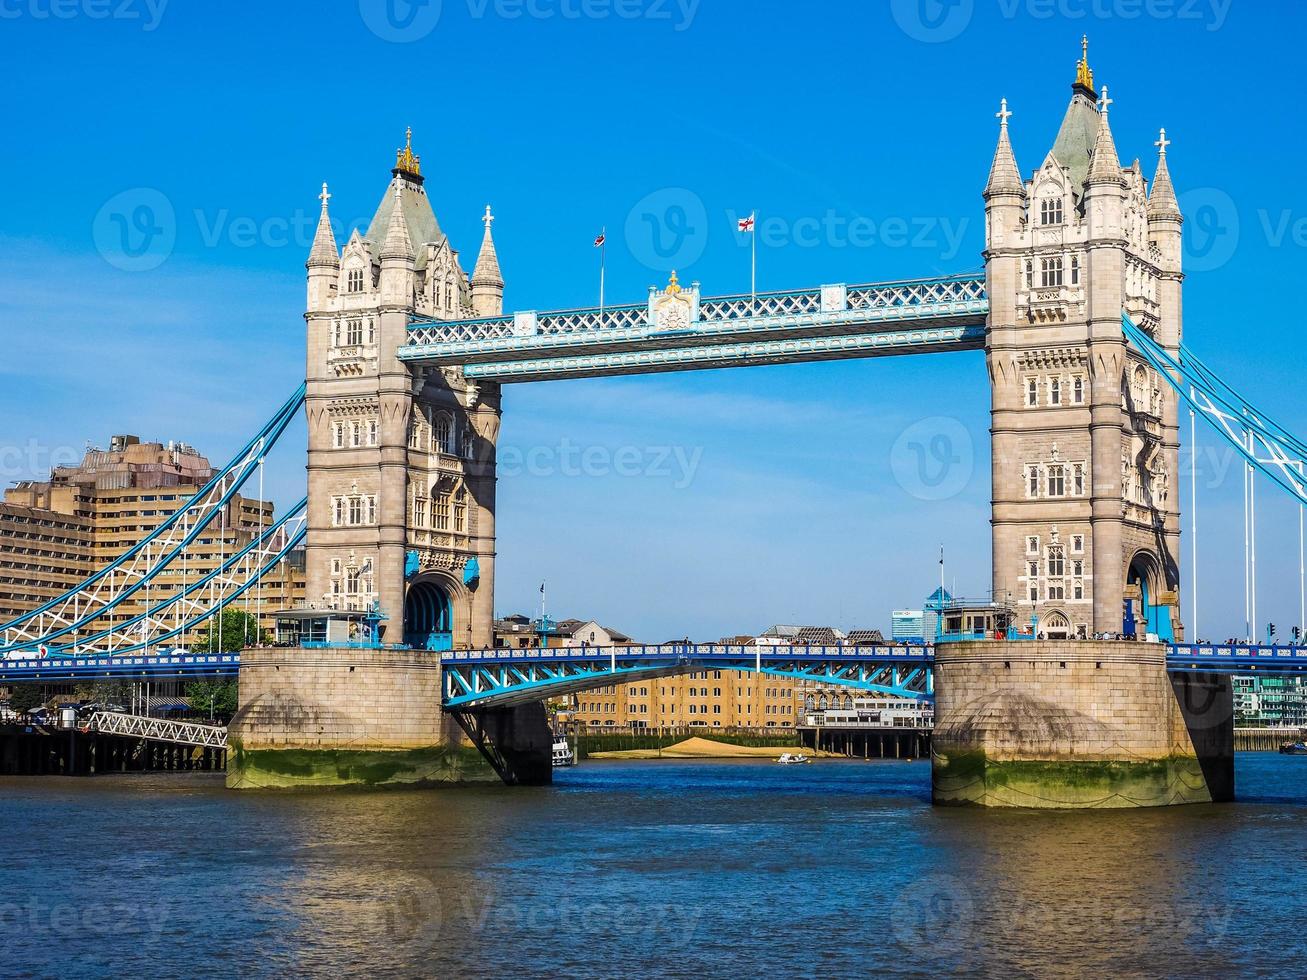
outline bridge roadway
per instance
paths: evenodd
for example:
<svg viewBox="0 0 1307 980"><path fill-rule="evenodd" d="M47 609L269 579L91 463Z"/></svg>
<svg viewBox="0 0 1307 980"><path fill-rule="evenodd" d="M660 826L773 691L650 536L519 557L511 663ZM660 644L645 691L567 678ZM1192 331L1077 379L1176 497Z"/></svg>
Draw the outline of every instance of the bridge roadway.
<svg viewBox="0 0 1307 980"><path fill-rule="evenodd" d="M241 658L238 653L217 654L172 654L152 656L130 655L80 657L71 656L26 658L0 660L0 682L74 683L108 679L123 680L197 680L216 677L236 678Z"/></svg>
<svg viewBox="0 0 1307 980"><path fill-rule="evenodd" d="M457 321L414 318L398 358L418 366L460 366L468 379L490 379L501 383L659 372L983 348L988 307L983 274L858 285L834 284L794 291L700 298L697 288L651 291L648 303L541 313L527 311L505 316Z"/></svg>
<svg viewBox="0 0 1307 980"><path fill-rule="evenodd" d="M750 647L710 644L606 648L510 649L451 651L439 654L444 670L444 703L450 708L516 704L612 684L703 670L735 670L752 671L914 698L929 697L933 692L928 670L934 659L932 646L812 647ZM240 653L31 658L0 660L0 682L75 683L100 679L143 680L236 678L240 662ZM1170 671L1285 674L1307 671L1307 646L1172 644L1167 651Z"/></svg>
<svg viewBox="0 0 1307 980"><path fill-rule="evenodd" d="M933 697L933 646L891 645L861 647L799 646L760 647L708 644L671 644L662 646L460 651L442 653L444 704L449 709L514 705L574 693L601 686L709 670L751 671L786 678L835 685L875 693L918 699ZM1218 673L1291 673L1307 670L1307 647L1177 644L1168 646L1168 669L1173 672L1196 670Z"/></svg>

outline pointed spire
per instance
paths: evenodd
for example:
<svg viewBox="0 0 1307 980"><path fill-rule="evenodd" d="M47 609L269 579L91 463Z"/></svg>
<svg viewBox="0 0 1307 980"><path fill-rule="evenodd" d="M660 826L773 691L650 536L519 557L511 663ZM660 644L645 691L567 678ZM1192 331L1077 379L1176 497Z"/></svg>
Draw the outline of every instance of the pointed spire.
<svg viewBox="0 0 1307 980"><path fill-rule="evenodd" d="M394 181L394 201L386 237L379 257L384 261L388 259L402 259L411 260L415 257L403 209L403 180L397 177Z"/></svg>
<svg viewBox="0 0 1307 980"><path fill-rule="evenodd" d="M1076 71L1076 78L1072 88L1084 90L1092 98L1096 97L1094 86L1094 74L1088 63L1088 41L1087 34L1082 37L1082 58L1077 62Z"/></svg>
<svg viewBox="0 0 1307 980"><path fill-rule="evenodd" d="M1166 136L1166 131L1163 127L1160 132L1159 140L1155 144L1159 150L1159 158L1156 172L1149 197L1148 209L1150 217L1180 217L1180 210L1169 172L1167 161L1167 148L1171 142Z"/></svg>
<svg viewBox="0 0 1307 980"><path fill-rule="evenodd" d="M1005 97L1001 102L1001 110L995 115L1000 121L1000 133L985 192L987 198L999 193L1024 194L1024 187L1009 138L1008 127L1008 119L1012 116Z"/></svg>
<svg viewBox="0 0 1307 980"><path fill-rule="evenodd" d="M328 202L331 196L328 191L326 182L323 182L320 197L322 203L320 217L308 261L308 267L339 267L339 253L328 213Z"/></svg>
<svg viewBox="0 0 1307 980"><path fill-rule="evenodd" d="M486 285L503 286L504 282L498 261L491 229L492 224L495 219L488 203L482 220L485 226L483 240L471 281L473 286Z"/></svg>
<svg viewBox="0 0 1307 980"><path fill-rule="evenodd" d="M1113 102L1108 93L1108 86L1104 84L1099 105L1099 124L1086 183L1090 184L1107 182L1124 184L1119 160L1109 122L1108 109Z"/></svg>
<svg viewBox="0 0 1307 980"><path fill-rule="evenodd" d="M396 151L396 163L391 175L398 177L402 176L419 185L423 183L420 167L420 157L414 154L412 148L412 130L409 126L406 130L406 140L405 147Z"/></svg>

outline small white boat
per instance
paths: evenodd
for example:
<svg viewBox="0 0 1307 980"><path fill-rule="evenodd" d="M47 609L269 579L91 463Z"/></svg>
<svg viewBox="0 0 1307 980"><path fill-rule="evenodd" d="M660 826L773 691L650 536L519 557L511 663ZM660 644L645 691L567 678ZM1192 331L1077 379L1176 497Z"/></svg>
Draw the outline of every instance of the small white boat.
<svg viewBox="0 0 1307 980"><path fill-rule="evenodd" d="M554 768L574 766L577 762L567 739L564 737L554 740L552 747L552 764Z"/></svg>
<svg viewBox="0 0 1307 980"><path fill-rule="evenodd" d="M803 764L810 763L811 759L802 753L797 753L793 754L785 751L777 760L778 764L784 765Z"/></svg>

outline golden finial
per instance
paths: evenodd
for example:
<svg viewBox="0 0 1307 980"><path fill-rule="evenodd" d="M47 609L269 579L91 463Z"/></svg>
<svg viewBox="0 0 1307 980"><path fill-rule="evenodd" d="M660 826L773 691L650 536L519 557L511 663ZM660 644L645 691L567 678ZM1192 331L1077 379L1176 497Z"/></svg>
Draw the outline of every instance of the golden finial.
<svg viewBox="0 0 1307 980"><path fill-rule="evenodd" d="M397 151L395 170L417 176L421 176L420 165L420 158L412 152L411 141L412 130L410 126L406 130L406 144L404 148Z"/></svg>
<svg viewBox="0 0 1307 980"><path fill-rule="evenodd" d="M1094 93L1094 76L1088 62L1088 41L1087 34L1082 37L1082 58L1077 64L1077 71L1075 85L1087 89L1090 93Z"/></svg>
<svg viewBox="0 0 1307 980"><path fill-rule="evenodd" d="M675 295L682 291L678 281L677 272L672 269L670 276L670 280L668 285L665 290L665 295Z"/></svg>

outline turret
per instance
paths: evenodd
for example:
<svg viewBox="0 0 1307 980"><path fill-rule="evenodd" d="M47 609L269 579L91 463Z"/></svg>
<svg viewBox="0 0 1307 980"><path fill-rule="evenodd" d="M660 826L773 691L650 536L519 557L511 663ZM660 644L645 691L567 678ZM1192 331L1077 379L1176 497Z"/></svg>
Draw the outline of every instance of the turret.
<svg viewBox="0 0 1307 980"><path fill-rule="evenodd" d="M1159 150L1158 165L1149 196L1148 213L1149 237L1159 248L1162 258L1161 264L1164 272L1180 274L1182 265L1182 229L1183 219L1169 172L1167 157L1167 148L1171 143L1166 136L1166 130L1162 129L1156 145Z"/></svg>
<svg viewBox="0 0 1307 980"><path fill-rule="evenodd" d="M1108 110L1113 101L1109 96L1108 86L1104 85L1099 105L1099 122L1085 185L1086 216L1089 226L1089 235L1091 242L1096 239L1119 240L1124 236L1124 204L1126 196L1126 185L1110 126Z"/></svg>
<svg viewBox="0 0 1307 980"><path fill-rule="evenodd" d="M987 248L999 247L1012 240L1020 231L1025 212L1027 195L1009 138L1008 121L1012 114L1008 109L1007 99L1002 99L1000 111L996 115L1000 120L1000 132L987 184L983 195L986 202L987 230Z"/></svg>
<svg viewBox="0 0 1307 980"><path fill-rule="evenodd" d="M498 261L491 229L494 217L488 204L483 219L485 230L482 245L471 280L472 303L478 317L488 317L502 315L504 282Z"/></svg>
<svg viewBox="0 0 1307 980"><path fill-rule="evenodd" d="M308 277L307 312L325 312L334 293L339 276L340 258L329 217L328 206L330 195L324 181L320 195L321 205L321 214L307 263Z"/></svg>
<svg viewBox="0 0 1307 980"><path fill-rule="evenodd" d="M402 178L396 177L394 181L394 199L386 236L380 252L381 267L380 278L381 306L408 308L412 306L415 277L415 255L404 214L402 192Z"/></svg>

